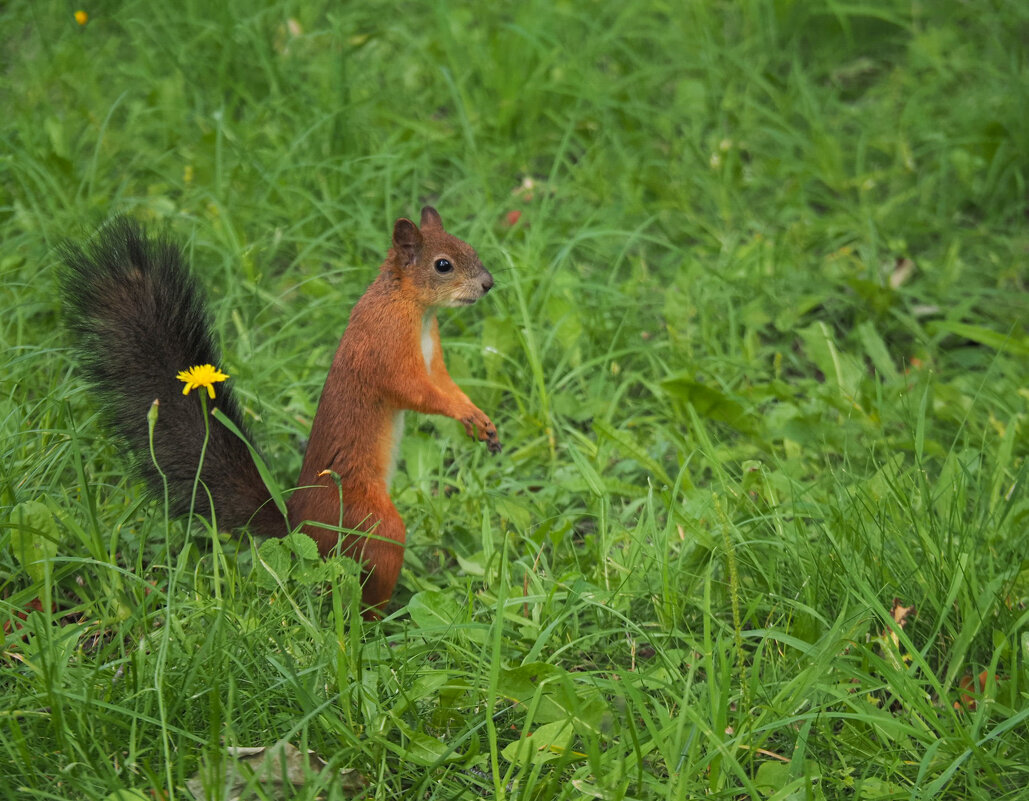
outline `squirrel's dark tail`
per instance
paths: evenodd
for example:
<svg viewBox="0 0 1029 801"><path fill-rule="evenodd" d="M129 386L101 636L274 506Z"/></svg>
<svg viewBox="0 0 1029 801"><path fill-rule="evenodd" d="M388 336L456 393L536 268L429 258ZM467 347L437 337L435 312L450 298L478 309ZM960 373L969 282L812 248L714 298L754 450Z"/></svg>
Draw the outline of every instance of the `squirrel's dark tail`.
<svg viewBox="0 0 1029 801"><path fill-rule="evenodd" d="M70 244L63 247L62 289L66 319L85 374L96 390L105 424L127 445L132 464L154 494L162 498L164 482L151 457L147 415L155 398L159 403L153 442L156 461L167 482L172 514L189 513L205 432L209 433L194 509L202 515L211 516L211 499L219 528L228 529L248 525L256 533L280 536L287 532L285 521L273 503L246 444L210 415L207 430L199 393L207 391L202 387L185 396L177 373L199 365L220 365L201 288L190 273L178 246L164 238L149 238L137 224L123 217L108 223L84 249ZM241 431L245 431L238 403L225 383L215 385L216 399L206 405L220 409Z"/></svg>

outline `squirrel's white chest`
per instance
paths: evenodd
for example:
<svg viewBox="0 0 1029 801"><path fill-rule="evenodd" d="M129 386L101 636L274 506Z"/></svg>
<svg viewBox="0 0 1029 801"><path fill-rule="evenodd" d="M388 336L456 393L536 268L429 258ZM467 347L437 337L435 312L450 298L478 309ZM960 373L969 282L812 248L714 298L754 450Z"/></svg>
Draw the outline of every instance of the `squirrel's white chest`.
<svg viewBox="0 0 1029 801"><path fill-rule="evenodd" d="M387 464L385 479L387 487L389 487L396 470L404 428L404 412L399 410L394 413L391 427L389 457ZM421 332L420 345L422 355L427 372L431 373L431 367L435 354L435 344L432 332L433 316L426 316Z"/></svg>
<svg viewBox="0 0 1029 801"><path fill-rule="evenodd" d="M427 372L431 373L431 366L435 353L435 343L432 334L432 327L434 319L430 314L424 318L420 341L422 354Z"/></svg>

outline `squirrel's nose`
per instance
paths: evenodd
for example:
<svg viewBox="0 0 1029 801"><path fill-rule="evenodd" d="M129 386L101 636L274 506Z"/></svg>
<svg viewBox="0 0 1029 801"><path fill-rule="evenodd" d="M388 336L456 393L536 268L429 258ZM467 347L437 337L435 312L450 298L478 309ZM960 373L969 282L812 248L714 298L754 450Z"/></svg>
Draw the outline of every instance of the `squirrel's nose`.
<svg viewBox="0 0 1029 801"><path fill-rule="evenodd" d="M484 273L481 284L483 289L484 293L488 292L494 285L494 280L492 276L488 271L484 271Z"/></svg>

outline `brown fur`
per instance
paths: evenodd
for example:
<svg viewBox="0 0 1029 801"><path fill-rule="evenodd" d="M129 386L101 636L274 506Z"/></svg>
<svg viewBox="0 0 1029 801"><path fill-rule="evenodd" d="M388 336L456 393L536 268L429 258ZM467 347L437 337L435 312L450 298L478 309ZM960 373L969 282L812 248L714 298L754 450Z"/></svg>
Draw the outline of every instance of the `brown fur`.
<svg viewBox="0 0 1029 801"><path fill-rule="evenodd" d="M325 383L296 490L287 503L291 526L305 524L303 530L315 539L323 556L333 551L340 536L332 526L363 533L344 534L341 550L367 565L363 602L377 610L389 600L401 568L406 529L389 496L388 482L394 447L396 415L406 410L449 416L462 422L469 434L486 442L492 453L501 450L495 426L451 380L444 363L435 314L438 307L473 303L492 287L494 281L470 246L445 232L438 214L430 206L423 209L420 228L404 218L396 222L392 246L378 276L355 306ZM422 340L427 325L433 349L430 365L426 368ZM440 274L433 265L444 258L453 266L449 273Z"/></svg>
<svg viewBox="0 0 1029 801"><path fill-rule="evenodd" d="M419 226L404 218L394 225L393 244L378 276L354 308L325 383L296 489L287 503L289 523L314 537L323 556L338 548L364 564L363 600L370 616L376 616L389 599L401 570L405 527L389 496L389 480L401 427L398 415L407 410L455 417L494 452L501 451L495 426L452 381L444 364L435 315L437 307L473 304L493 286L493 280L470 245L446 233L435 209L424 208ZM288 531L245 444L224 426L206 423L197 392L185 397L175 373L203 363L219 364L202 291L175 245L163 238L151 239L131 221L119 218L104 228L87 250L67 245L62 285L70 332L74 336L83 368L98 393L108 426L124 441L136 467L154 494L162 497L166 486L173 513L216 514L219 527L247 527L259 534L283 537ZM219 384L215 405L243 431L244 421L229 384ZM156 397L161 404L152 444L160 472L151 459L147 412ZM199 454L204 453L200 492L193 493ZM442 258L450 269L436 269Z"/></svg>

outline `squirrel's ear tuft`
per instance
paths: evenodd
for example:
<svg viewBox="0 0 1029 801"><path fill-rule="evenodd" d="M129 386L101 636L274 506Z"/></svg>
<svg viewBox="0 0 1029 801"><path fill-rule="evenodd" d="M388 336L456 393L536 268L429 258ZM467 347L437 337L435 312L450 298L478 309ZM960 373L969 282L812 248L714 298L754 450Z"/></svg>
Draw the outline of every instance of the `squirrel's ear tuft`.
<svg viewBox="0 0 1029 801"><path fill-rule="evenodd" d="M407 266L415 262L422 245L422 237L418 228L412 221L402 217L396 221L393 232L393 245L400 257L402 266Z"/></svg>
<svg viewBox="0 0 1029 801"><path fill-rule="evenodd" d="M443 229L443 224L439 214L432 206L424 206L421 211L421 227L431 227Z"/></svg>

